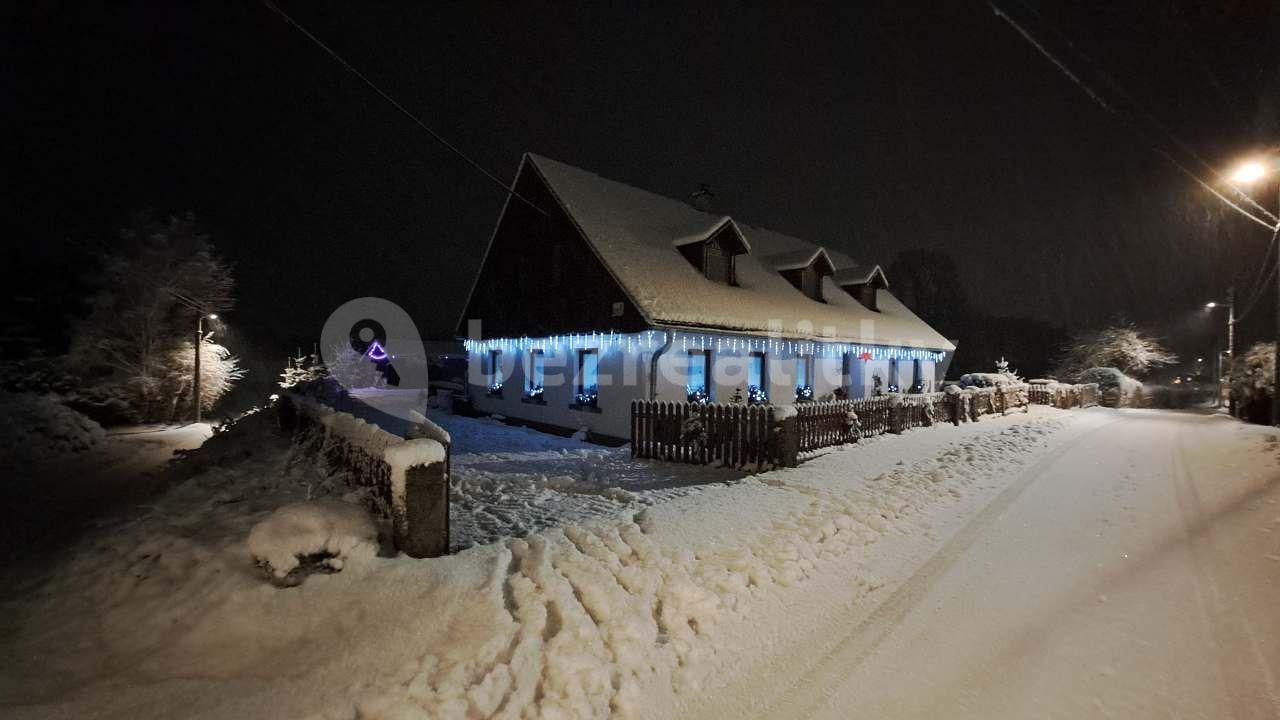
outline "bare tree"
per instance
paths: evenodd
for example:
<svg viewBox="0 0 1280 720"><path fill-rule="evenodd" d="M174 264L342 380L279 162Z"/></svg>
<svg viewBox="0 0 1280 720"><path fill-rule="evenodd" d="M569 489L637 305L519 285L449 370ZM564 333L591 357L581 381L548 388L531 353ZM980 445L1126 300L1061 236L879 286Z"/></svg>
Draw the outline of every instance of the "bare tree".
<svg viewBox="0 0 1280 720"><path fill-rule="evenodd" d="M1084 372L1092 368L1101 367L1116 368L1126 375L1141 378L1155 368L1175 363L1178 357L1156 340L1146 336L1132 324L1118 323L1103 329L1075 336L1059 357L1054 375L1060 379L1074 381Z"/></svg>

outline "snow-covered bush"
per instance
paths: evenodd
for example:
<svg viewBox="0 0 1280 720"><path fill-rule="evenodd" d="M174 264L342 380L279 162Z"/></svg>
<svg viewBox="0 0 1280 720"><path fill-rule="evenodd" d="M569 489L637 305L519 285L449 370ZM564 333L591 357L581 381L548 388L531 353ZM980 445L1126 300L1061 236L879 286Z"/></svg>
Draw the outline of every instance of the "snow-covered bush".
<svg viewBox="0 0 1280 720"><path fill-rule="evenodd" d="M347 562L375 557L378 549L378 531L370 515L360 506L334 500L325 499L299 502L281 507L252 527L247 543L249 552L256 563L270 573L278 584L293 585L300 583L307 571L339 572Z"/></svg>
<svg viewBox="0 0 1280 720"><path fill-rule="evenodd" d="M82 414L62 404L53 396L30 393L14 393L0 392L0 454L21 463L46 461L64 455L88 450L106 438L100 425Z"/></svg>
<svg viewBox="0 0 1280 720"><path fill-rule="evenodd" d="M386 380L374 361L349 346L334 347L329 356L326 365L329 375L338 381L342 387L350 389L380 388L386 386Z"/></svg>
<svg viewBox="0 0 1280 720"><path fill-rule="evenodd" d="M974 387L983 388L994 387L1017 384L1022 381L1014 374L998 373L970 373L962 375L960 379L960 386L964 388Z"/></svg>
<svg viewBox="0 0 1280 720"><path fill-rule="evenodd" d="M1250 421L1264 423L1269 420L1271 411L1271 400L1274 382L1274 359L1275 347L1274 343L1259 343L1255 344L1234 363L1231 373L1231 383L1230 392L1237 402L1237 415Z"/></svg>
<svg viewBox="0 0 1280 720"><path fill-rule="evenodd" d="M1080 374L1079 384L1096 383L1099 387L1099 403L1106 407L1139 406L1143 404L1144 389L1141 382L1126 375L1115 367L1095 367L1086 370Z"/></svg>

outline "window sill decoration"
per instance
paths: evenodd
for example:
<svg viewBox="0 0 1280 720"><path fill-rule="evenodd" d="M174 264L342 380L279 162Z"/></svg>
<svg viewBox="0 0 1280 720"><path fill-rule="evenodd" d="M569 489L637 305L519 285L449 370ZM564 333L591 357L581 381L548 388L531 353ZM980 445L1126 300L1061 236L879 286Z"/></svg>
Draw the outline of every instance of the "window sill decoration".
<svg viewBox="0 0 1280 720"><path fill-rule="evenodd" d="M796 402L812 402L814 398L813 388L809 385L805 385L801 386L797 386L795 396Z"/></svg>
<svg viewBox="0 0 1280 720"><path fill-rule="evenodd" d="M499 398L502 397L503 384L501 382L492 384L487 387L486 393L488 397L495 397Z"/></svg>
<svg viewBox="0 0 1280 720"><path fill-rule="evenodd" d="M697 404L707 404L711 400L705 388L687 388L687 402Z"/></svg>
<svg viewBox="0 0 1280 720"><path fill-rule="evenodd" d="M592 386L585 389L579 392L575 393L573 400L569 407L575 410L593 412L600 412L598 405L598 391L596 387Z"/></svg>
<svg viewBox="0 0 1280 720"><path fill-rule="evenodd" d="M544 390L543 386L539 385L527 389L525 394L521 399L523 403L538 404L543 405L547 403L544 396Z"/></svg>
<svg viewBox="0 0 1280 720"><path fill-rule="evenodd" d="M767 393L758 386L754 385L750 385L747 389L747 400L749 405L765 405L769 404Z"/></svg>

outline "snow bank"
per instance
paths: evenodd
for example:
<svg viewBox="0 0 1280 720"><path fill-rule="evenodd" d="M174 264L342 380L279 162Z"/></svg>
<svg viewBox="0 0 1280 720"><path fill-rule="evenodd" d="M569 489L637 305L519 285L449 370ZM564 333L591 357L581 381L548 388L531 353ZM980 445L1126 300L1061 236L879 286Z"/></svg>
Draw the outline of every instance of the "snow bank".
<svg viewBox="0 0 1280 720"><path fill-rule="evenodd" d="M314 556L323 556L320 564L338 571L351 559L366 559L376 556L378 531L369 514L359 506L332 500L315 500L291 504L280 508L254 526L249 535L247 545L250 555L278 578L283 578L299 566L301 560Z"/></svg>
<svg viewBox="0 0 1280 720"><path fill-rule="evenodd" d="M104 440L106 435L101 426L85 416L61 404L53 396L31 393L14 393L0 392L0 455L22 462L39 462L54 459L67 454L88 450Z"/></svg>
<svg viewBox="0 0 1280 720"><path fill-rule="evenodd" d="M281 481L294 468L282 454L283 440L245 441L251 459L225 463L177 487L142 519L112 530L61 565L47 585L0 614L10 656L37 659L8 665L0 682L5 708L14 718L59 716L244 718L253 717L467 718L472 717L669 717L797 637L796 631L823 622L822 613L795 613L796 604L822 599L845 606L885 583L864 564L885 554L873 545L890 536L933 542L935 520L953 512L958 497L994 492L1047 450L1046 439L1070 420L1096 416L1041 408L1029 416L866 440L853 449L831 451L799 467L743 478L732 471L623 461L626 452L575 456L571 440L545 450L521 429L484 424L485 432L508 433L507 448L526 441L526 455L483 455L455 462L489 478L521 477L540 462L577 463L615 474L689 472L683 496L635 491L652 506L616 505L614 514L557 526L430 561L365 556L364 545L346 544L343 573L313 577L295 591L279 592L244 570L245 532L255 526L251 545L286 565L300 553L331 546L322 522L337 522L309 511L269 533L255 527L306 479ZM554 513L560 500L544 478L541 494L516 500Z"/></svg>

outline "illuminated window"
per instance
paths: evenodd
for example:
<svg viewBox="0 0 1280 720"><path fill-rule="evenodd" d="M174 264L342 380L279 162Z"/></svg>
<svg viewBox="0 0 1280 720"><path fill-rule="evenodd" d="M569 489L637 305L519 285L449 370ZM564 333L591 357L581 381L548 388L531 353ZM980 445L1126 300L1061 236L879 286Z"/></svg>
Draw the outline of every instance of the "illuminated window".
<svg viewBox="0 0 1280 720"><path fill-rule="evenodd" d="M573 405L582 408L598 408L598 375L599 353L598 349L583 349L578 351L577 378Z"/></svg>
<svg viewBox="0 0 1280 720"><path fill-rule="evenodd" d="M809 355L801 355L796 357L796 401L808 401L813 399L812 374L813 376L813 357Z"/></svg>
<svg viewBox="0 0 1280 720"><path fill-rule="evenodd" d="M493 348L488 355L488 366L487 370L488 384L487 392L491 396L501 396L503 384L503 378L501 364L501 351Z"/></svg>
<svg viewBox="0 0 1280 720"><path fill-rule="evenodd" d="M524 391L524 401L539 403L545 402L543 397L544 389L544 358L542 349L533 349L529 351L527 360L528 364L526 369Z"/></svg>
<svg viewBox="0 0 1280 720"><path fill-rule="evenodd" d="M712 355L710 350L690 350L688 354L688 366L686 387L687 399L690 402L706 403L712 401L712 388L710 384Z"/></svg>
<svg viewBox="0 0 1280 720"><path fill-rule="evenodd" d="M748 359L747 384L747 399L749 404L768 404L768 383L766 357L764 352L751 352Z"/></svg>

